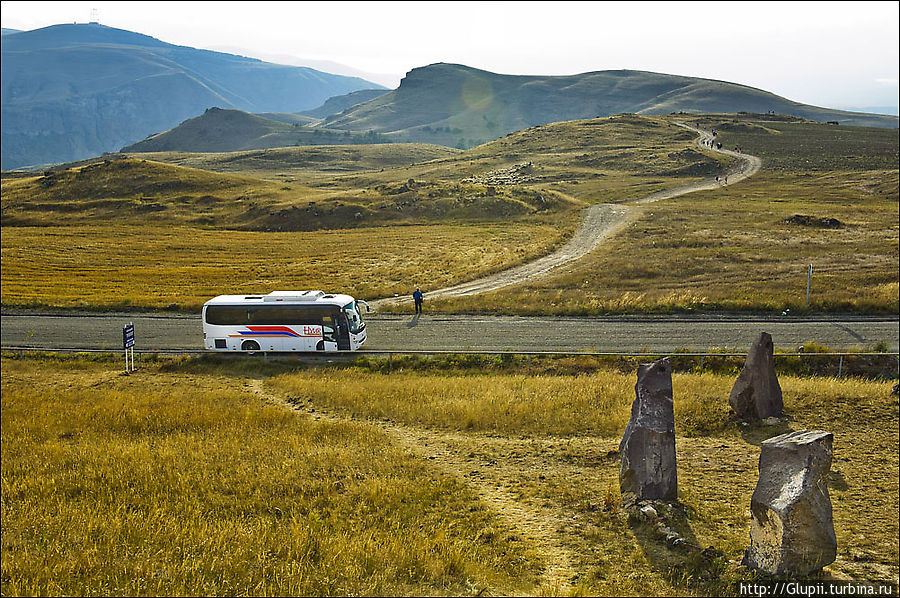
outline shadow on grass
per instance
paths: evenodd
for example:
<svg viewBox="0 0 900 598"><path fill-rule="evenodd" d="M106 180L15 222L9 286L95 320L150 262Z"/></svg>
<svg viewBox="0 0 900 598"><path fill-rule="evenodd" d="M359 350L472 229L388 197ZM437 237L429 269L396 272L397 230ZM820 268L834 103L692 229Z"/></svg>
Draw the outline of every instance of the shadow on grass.
<svg viewBox="0 0 900 598"><path fill-rule="evenodd" d="M762 442L780 435L795 431L791 425L791 418L785 416L776 423L768 424L760 422L746 424L741 422L737 423L741 436L747 443L760 448Z"/></svg>
<svg viewBox="0 0 900 598"><path fill-rule="evenodd" d="M713 547L701 547L689 522L689 509L680 503L670 504L653 503L653 507L658 511L659 517L645 517L636 512L630 515L628 521L637 543L651 567L676 587L709 595L722 595L729 592L733 586L726 556Z"/></svg>

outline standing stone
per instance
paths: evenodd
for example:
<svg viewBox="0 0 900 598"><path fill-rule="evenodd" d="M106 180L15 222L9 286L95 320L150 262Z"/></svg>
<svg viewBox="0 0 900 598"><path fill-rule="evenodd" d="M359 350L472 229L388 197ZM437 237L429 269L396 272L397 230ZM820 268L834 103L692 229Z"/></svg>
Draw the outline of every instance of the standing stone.
<svg viewBox="0 0 900 598"><path fill-rule="evenodd" d="M774 347L771 335L762 331L751 347L744 366L734 385L729 398L730 405L740 419L746 421L757 421L772 417L781 417L783 410L783 401L782 392L775 373L773 353Z"/></svg>
<svg viewBox="0 0 900 598"><path fill-rule="evenodd" d="M637 382L635 388L636 397L633 404L631 415L619 447L621 459L620 484L623 504L629 505L638 500L677 500L677 478L675 444L673 395L670 361L662 358L652 364L639 366Z"/></svg>
<svg viewBox="0 0 900 598"><path fill-rule="evenodd" d="M832 508L827 483L833 452L832 448L833 436L829 432L804 430L788 433L762 442L759 466L759 480L751 500L751 543L744 556L743 564L775 576L806 576L835 561L837 546L832 515Z"/></svg>

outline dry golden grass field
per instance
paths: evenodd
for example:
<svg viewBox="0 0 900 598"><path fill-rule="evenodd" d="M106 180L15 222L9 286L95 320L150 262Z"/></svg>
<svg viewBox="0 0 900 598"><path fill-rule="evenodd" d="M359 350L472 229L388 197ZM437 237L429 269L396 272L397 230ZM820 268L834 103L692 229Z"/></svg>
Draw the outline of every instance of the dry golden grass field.
<svg viewBox="0 0 900 598"><path fill-rule="evenodd" d="M455 311L493 311L509 313L601 314L606 313L735 310L810 312L898 313L900 247L897 170L794 174L764 172L733 186L695 193L640 207L640 215L620 233L584 259L543 279L473 297L431 301L432 309ZM811 215L814 219L833 218L843 223L838 229L787 221L797 215ZM806 306L807 266L813 265L810 304Z"/></svg>
<svg viewBox="0 0 900 598"><path fill-rule="evenodd" d="M478 296L432 301L432 309L454 311L487 311L524 314L580 314L733 310L811 312L897 313L900 282L900 208L898 202L898 131L844 127L780 119L776 116L726 115L696 119L677 116L702 128L718 130L725 149L738 148L763 158L763 171L739 183L636 207L636 217L627 227L580 262L554 272L550 277ZM806 305L806 275L809 264L814 267L810 303Z"/></svg>
<svg viewBox="0 0 900 598"><path fill-rule="evenodd" d="M468 152L437 152L432 146L400 145L394 156L388 146L292 148L231 154L172 155L112 159L30 177L8 176L2 180L3 267L0 300L4 306L178 308L194 311L205 299L222 292L261 292L272 288L307 287L348 291L367 299L407 292L416 285L441 286L503 269L552 251L576 228L582 207L598 201L623 201L656 190L685 184L719 168L717 162L692 148L693 134L658 118L616 117L554 125L520 132ZM494 183L499 171L532 161L516 184Z"/></svg>
<svg viewBox="0 0 900 598"><path fill-rule="evenodd" d="M824 570L824 579L898 580L898 403L886 381L780 376L788 421L778 426L741 427L728 417L727 397L735 376L730 373L676 373L674 379L680 502L664 517L704 553L671 549L644 523L631 519L619 506L617 446L634 396L634 368L591 365L587 360L498 362L471 369L438 361L417 363L415 371L370 360L342 366L309 368L275 360L163 359L145 362L135 374L123 375L118 361L55 356L24 358L6 354L2 361L2 582L4 595L67 594L140 595L204 594L605 595L737 595L737 582L756 578L736 564L749 540L749 509L761 439L792 429L826 429L834 434L835 457L829 484L838 542L838 560Z"/></svg>
<svg viewBox="0 0 900 598"><path fill-rule="evenodd" d="M418 284L450 284L463 272L486 274L535 257L562 241L563 231L548 224L521 222L447 225L420 225L295 232L218 231L180 226L118 226L114 235L108 227L93 225L29 227L5 227L2 238L2 301L3 305L48 306L85 309L136 308L173 309L197 312L207 300L219 294L294 289L340 290L361 298L407 294Z"/></svg>

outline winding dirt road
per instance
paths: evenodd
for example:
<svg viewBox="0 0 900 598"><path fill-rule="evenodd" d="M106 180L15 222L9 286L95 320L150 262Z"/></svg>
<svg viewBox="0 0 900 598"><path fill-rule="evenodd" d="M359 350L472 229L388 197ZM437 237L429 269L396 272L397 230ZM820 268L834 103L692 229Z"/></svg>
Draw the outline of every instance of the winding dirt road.
<svg viewBox="0 0 900 598"><path fill-rule="evenodd" d="M586 208L582 222L571 239L560 249L537 260L471 281L427 292L428 300L473 295L521 283L547 274L553 270L583 257L639 216L641 212L640 206L702 190L715 189L721 185L715 180L699 182L655 193L627 204L596 204ZM737 158L736 166L727 174L732 184L754 175L763 164L758 157L726 150L711 149L707 144L713 137L712 133L681 123L675 123L679 126L697 133L698 137L694 144L699 148ZM411 303L411 297L397 297L376 300L369 303L376 312L381 307Z"/></svg>

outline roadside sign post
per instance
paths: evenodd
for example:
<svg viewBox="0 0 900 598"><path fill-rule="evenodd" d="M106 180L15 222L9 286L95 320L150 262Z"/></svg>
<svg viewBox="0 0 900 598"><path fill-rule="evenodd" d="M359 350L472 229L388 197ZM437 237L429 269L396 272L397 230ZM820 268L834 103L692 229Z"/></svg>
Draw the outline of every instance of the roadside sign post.
<svg viewBox="0 0 900 598"><path fill-rule="evenodd" d="M806 292L806 302L807 306L809 305L811 282L812 270L813 268L812 264L809 264L808 269L807 291Z"/></svg>
<svg viewBox="0 0 900 598"><path fill-rule="evenodd" d="M135 340L134 327L133 323L129 323L129 325L123 327L123 344L125 356L125 369L126 373L135 371L134 348ZM130 370L129 368L129 351L130 349L131 359Z"/></svg>

